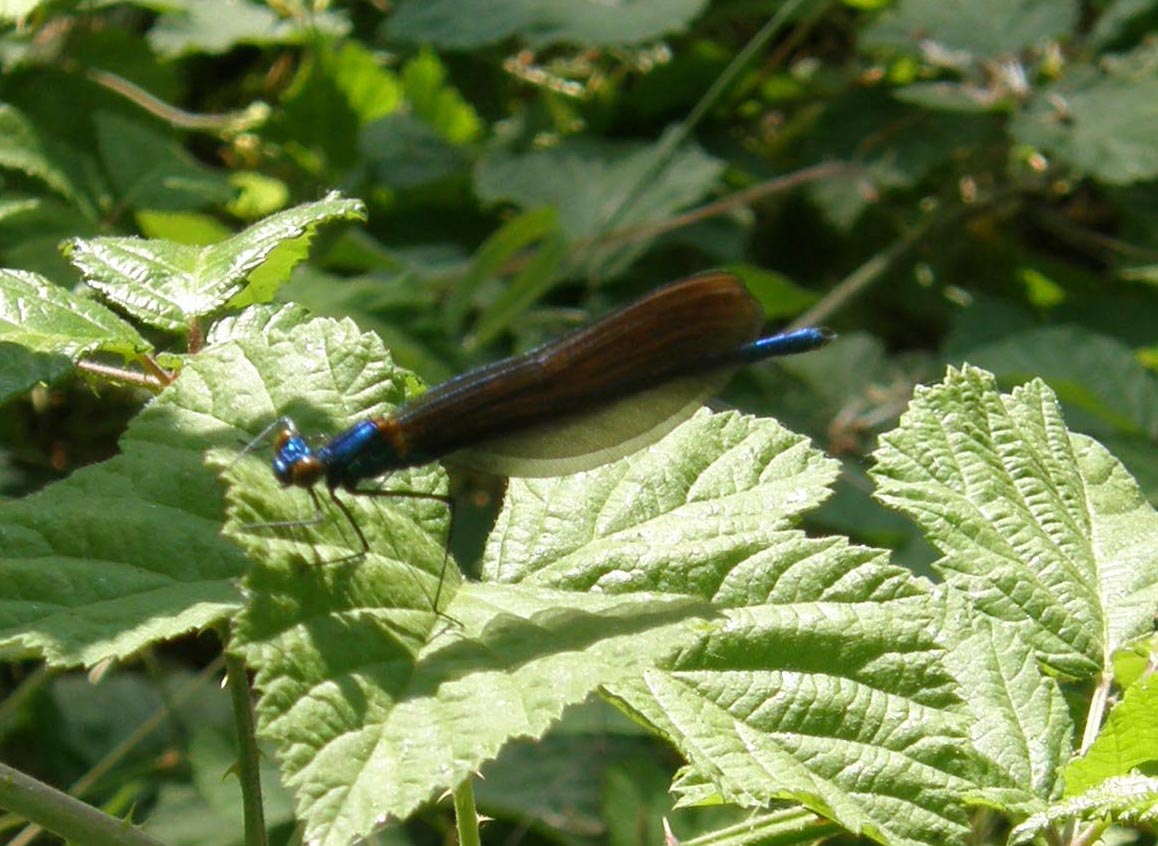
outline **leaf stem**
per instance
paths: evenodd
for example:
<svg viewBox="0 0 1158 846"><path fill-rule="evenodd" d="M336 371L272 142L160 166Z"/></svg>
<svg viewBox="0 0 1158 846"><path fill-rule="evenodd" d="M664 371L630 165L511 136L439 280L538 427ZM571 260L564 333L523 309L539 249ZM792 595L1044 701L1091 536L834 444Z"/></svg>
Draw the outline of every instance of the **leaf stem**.
<svg viewBox="0 0 1158 846"><path fill-rule="evenodd" d="M112 383L140 387L155 393L160 393L169 381L163 381L156 376L86 360L79 360L76 366L82 372Z"/></svg>
<svg viewBox="0 0 1158 846"><path fill-rule="evenodd" d="M265 846L268 842L265 823L259 770L260 754L257 747L250 692L246 667L241 659L225 653L226 675L236 727L239 752L237 771L242 793L245 841L248 846Z"/></svg>
<svg viewBox="0 0 1158 846"><path fill-rule="evenodd" d="M453 797L458 837L458 846L481 846L481 842L479 830L479 818L477 813L473 791L473 780L468 777L453 790Z"/></svg>
<svg viewBox="0 0 1158 846"><path fill-rule="evenodd" d="M1103 672L1100 676L1091 698L1082 740L1078 755L1085 755L1095 740L1100 730L1113 679L1112 672Z"/></svg>
<svg viewBox="0 0 1158 846"><path fill-rule="evenodd" d="M680 846L746 846L750 844L766 844L770 846L785 846L789 844L812 843L840 834L844 829L834 823L819 818L814 813L797 808L792 808L757 816L736 824L681 842Z"/></svg>
<svg viewBox="0 0 1158 846"><path fill-rule="evenodd" d="M198 114L186 111L173 106L117 74L95 68L89 68L83 72L93 82L128 99L146 111L176 128L208 132L224 136L234 135L256 128L270 116L270 107L259 100L242 110L218 114Z"/></svg>
<svg viewBox="0 0 1158 846"><path fill-rule="evenodd" d="M787 191L802 185L839 175L856 167L843 162L825 162L772 178L687 212L658 221L645 223L606 233L601 237L586 238L575 243L576 251L595 246L602 248L652 238L743 207L748 207L768 196Z"/></svg>

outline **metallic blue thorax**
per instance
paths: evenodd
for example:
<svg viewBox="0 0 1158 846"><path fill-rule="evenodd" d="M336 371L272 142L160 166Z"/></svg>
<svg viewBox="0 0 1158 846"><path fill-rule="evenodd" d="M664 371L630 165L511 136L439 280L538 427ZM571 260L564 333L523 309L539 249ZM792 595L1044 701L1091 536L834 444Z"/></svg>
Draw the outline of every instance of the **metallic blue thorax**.
<svg viewBox="0 0 1158 846"><path fill-rule="evenodd" d="M345 431L335 436L324 446L318 450L318 457L326 467L326 481L330 488L343 487L352 489L362 480L378 476L402 466L391 444L385 441L379 428L371 418L358 422Z"/></svg>
<svg viewBox="0 0 1158 846"><path fill-rule="evenodd" d="M331 489L342 487L352 489L361 481L406 466L399 458L393 446L385 440L380 429L372 418L358 422L315 451L303 436L295 432L285 440L274 456L273 471L278 480L287 485L295 484L295 469L298 465L316 461L323 468L326 485Z"/></svg>

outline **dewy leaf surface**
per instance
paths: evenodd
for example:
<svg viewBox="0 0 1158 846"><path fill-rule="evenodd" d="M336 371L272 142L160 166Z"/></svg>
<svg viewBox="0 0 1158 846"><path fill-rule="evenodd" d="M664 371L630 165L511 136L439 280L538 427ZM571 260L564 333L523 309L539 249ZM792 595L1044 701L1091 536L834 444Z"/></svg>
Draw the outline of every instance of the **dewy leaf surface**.
<svg viewBox="0 0 1158 846"><path fill-rule="evenodd" d="M70 241L67 248L70 260L84 274L86 283L143 323L168 331L183 333L194 319L213 313L232 301L235 306L268 301L288 279L290 269L305 256L305 250L318 225L339 220L363 219L365 213L362 203L332 194L321 201L305 204L270 216L219 243L207 246L192 246L169 241L122 237L112 237Z"/></svg>
<svg viewBox="0 0 1158 846"><path fill-rule="evenodd" d="M306 492L279 488L265 460L234 461L235 450L221 455L231 485L229 533L247 549L255 564L245 584L251 603L238 618L234 646L257 673L259 730L275 743L310 841L343 844L374 829L387 816L405 817L419 805L466 778L513 737L539 737L567 705L581 700L599 685L637 675L697 635L687 620L701 621L714 613L707 603L687 595L590 593L544 587L462 583L452 561L440 589L448 514L443 502L413 497L358 497L339 491L371 548L364 555L353 529L323 492L321 521L303 526L315 510ZM234 386L248 398L252 429L280 414L293 415L303 433L332 433L367 413L382 412L404 400L416 383L392 365L377 338L349 336L345 326L318 320L280 330L276 321L267 324L264 337L244 337L246 322L239 320L220 334L235 339ZM447 488L442 470L430 465L386 476L383 489L440 494ZM440 616L431 610L436 595Z"/></svg>
<svg viewBox="0 0 1158 846"><path fill-rule="evenodd" d="M1158 593L1158 518L1122 466L1092 439L1066 432L1055 395L1038 380L1005 395L998 392L992 375L971 366L951 371L940 385L919 390L897 429L882 438L873 474L879 483L878 498L916 518L942 556L936 565L951 586L965 592L982 612L1022 627L1041 660L1061 673L1083 678L1110 667L1111 652L1150 626Z"/></svg>

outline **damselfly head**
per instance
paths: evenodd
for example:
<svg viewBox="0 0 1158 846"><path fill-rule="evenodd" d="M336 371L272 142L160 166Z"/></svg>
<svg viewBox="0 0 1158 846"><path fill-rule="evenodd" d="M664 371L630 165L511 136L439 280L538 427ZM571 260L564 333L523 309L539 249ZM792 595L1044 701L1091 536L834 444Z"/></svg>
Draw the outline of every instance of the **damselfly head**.
<svg viewBox="0 0 1158 846"><path fill-rule="evenodd" d="M274 455L272 467L275 478L284 486L292 486L310 488L325 476L325 466L297 429L292 420L284 418L274 441Z"/></svg>

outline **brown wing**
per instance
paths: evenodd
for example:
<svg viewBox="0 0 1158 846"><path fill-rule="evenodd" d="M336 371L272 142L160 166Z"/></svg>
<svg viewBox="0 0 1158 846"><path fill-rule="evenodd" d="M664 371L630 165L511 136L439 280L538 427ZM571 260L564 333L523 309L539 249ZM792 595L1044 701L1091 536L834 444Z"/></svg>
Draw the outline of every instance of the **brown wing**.
<svg viewBox="0 0 1158 846"><path fill-rule="evenodd" d="M689 375L717 370L734 350L759 336L764 321L761 308L737 277L723 273L709 273L673 283L588 326L522 355L468 373L435 387L396 413L395 419L404 438L407 455L417 460L431 460L496 437L514 436L544 424Z"/></svg>

